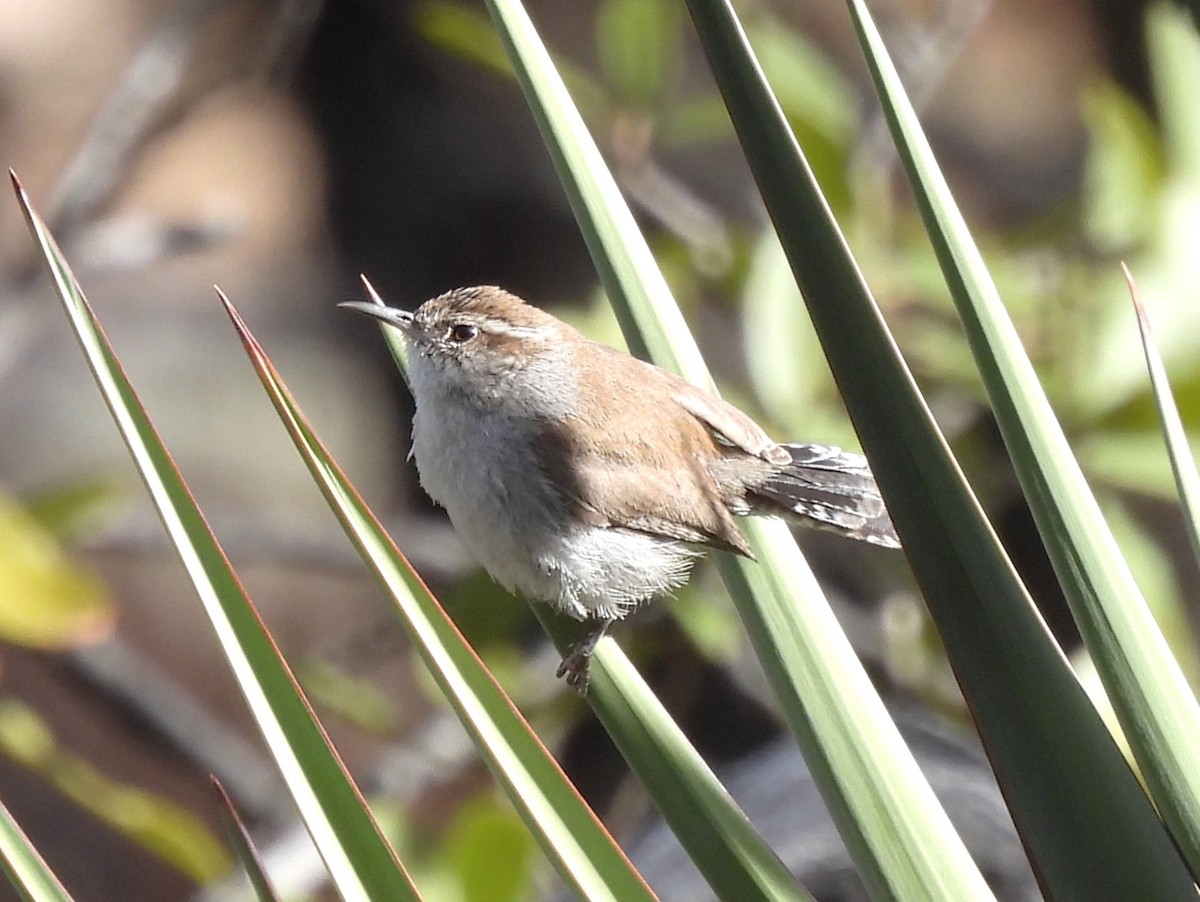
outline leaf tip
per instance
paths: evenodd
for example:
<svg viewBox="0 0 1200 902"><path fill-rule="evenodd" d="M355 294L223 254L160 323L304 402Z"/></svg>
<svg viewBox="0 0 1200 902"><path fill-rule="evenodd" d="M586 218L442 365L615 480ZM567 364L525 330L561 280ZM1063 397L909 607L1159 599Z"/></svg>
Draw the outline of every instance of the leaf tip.
<svg viewBox="0 0 1200 902"><path fill-rule="evenodd" d="M246 323L229 298L219 286L213 285L214 289L232 323L234 328L247 351L253 356L261 352L256 341L252 336Z"/></svg>
<svg viewBox="0 0 1200 902"><path fill-rule="evenodd" d="M228 807L232 807L231 799L220 778L215 774L209 773L209 779L212 787L221 801Z"/></svg>
<svg viewBox="0 0 1200 902"><path fill-rule="evenodd" d="M378 293L370 282L365 274L360 274L360 278L371 300L375 303L380 305L384 305L384 302Z"/></svg>
<svg viewBox="0 0 1200 902"><path fill-rule="evenodd" d="M216 293L226 312L237 328L241 331L245 323L227 295L218 285L214 284L213 288Z"/></svg>
<svg viewBox="0 0 1200 902"><path fill-rule="evenodd" d="M14 169L10 166L8 170L11 183L19 205L26 218L32 223L36 216L31 203L30 199Z"/></svg>
<svg viewBox="0 0 1200 902"><path fill-rule="evenodd" d="M1150 326L1148 317L1135 280L1128 266L1124 261L1120 261L1120 267L1127 284L1140 329L1143 335L1148 335Z"/></svg>

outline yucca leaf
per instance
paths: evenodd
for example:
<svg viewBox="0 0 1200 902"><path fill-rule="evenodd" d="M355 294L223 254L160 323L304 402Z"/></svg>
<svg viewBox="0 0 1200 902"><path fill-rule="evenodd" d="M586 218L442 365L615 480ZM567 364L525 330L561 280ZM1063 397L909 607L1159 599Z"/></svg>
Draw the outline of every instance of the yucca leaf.
<svg viewBox="0 0 1200 902"><path fill-rule="evenodd" d="M777 857L762 840L615 643L608 641L599 644L591 664L592 680L588 698L618 748L705 877L723 899L809 899ZM546 605L536 604L533 609L562 651L569 643L561 617L555 617ZM401 371L407 379L406 351L397 330L380 326ZM383 303L366 278L362 280L373 301Z"/></svg>
<svg viewBox="0 0 1200 902"><path fill-rule="evenodd" d="M929 234L962 321L1007 448L1060 583L1153 798L1196 877L1200 872L1200 709L1092 495L974 241L942 175L863 0L850 0L849 6L890 125ZM1144 818L1129 814L1128 829L1133 832L1152 815L1148 810Z"/></svg>
<svg viewBox="0 0 1200 902"><path fill-rule="evenodd" d="M338 890L348 899L415 899L419 896L374 821L256 613L155 430L60 250L13 174L16 194L94 377L210 619L243 694Z"/></svg>
<svg viewBox="0 0 1200 902"><path fill-rule="evenodd" d="M1186 432L1171 390L1165 366L1153 339L1149 320L1132 275L1122 263L1122 269L1130 288L1152 388L1171 462L1172 470L1183 510L1185 527L1190 543L1194 559L1200 564L1200 476L1190 449Z"/></svg>
<svg viewBox="0 0 1200 902"><path fill-rule="evenodd" d="M1172 898L1184 891L1186 877L1146 799L1045 628L956 465L898 351L801 152L766 83L730 4L693 1L692 15L748 159L814 321L819 336L967 699L1043 886L1081 898Z"/></svg>
<svg viewBox="0 0 1200 902"><path fill-rule="evenodd" d="M261 859L245 825L231 799L221 783L216 777L212 777L212 783L221 803L226 823L226 832L245 871L246 875L259 902L279 902L279 898L265 872Z"/></svg>
<svg viewBox="0 0 1200 902"><path fill-rule="evenodd" d="M26 902L72 902L72 898L56 877L5 806L0 803L0 863L12 886Z"/></svg>
<svg viewBox="0 0 1200 902"><path fill-rule="evenodd" d="M795 733L870 889L881 896L962 900L990 895L878 698L786 527L779 522L749 522L744 528L759 563L723 559L720 563L758 656L772 684L788 724ZM513 0L491 0L490 7L606 290L615 307L630 347L707 388L713 382L643 237L521 5Z"/></svg>
<svg viewBox="0 0 1200 902"><path fill-rule="evenodd" d="M397 548L319 440L264 351L223 293L221 298L262 384L322 492L363 558L391 596L419 654L501 784L564 880L586 899L650 899L655 898L529 726Z"/></svg>

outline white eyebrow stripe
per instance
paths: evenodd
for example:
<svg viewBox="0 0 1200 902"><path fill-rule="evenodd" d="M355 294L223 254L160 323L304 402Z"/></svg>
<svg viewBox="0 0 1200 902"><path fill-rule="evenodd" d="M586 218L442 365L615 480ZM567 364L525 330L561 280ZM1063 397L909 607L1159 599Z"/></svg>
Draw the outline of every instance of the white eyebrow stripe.
<svg viewBox="0 0 1200 902"><path fill-rule="evenodd" d="M523 338L538 339L546 339L549 335L550 331L547 327L515 325L503 319L488 317L483 320L481 325L485 330L494 334Z"/></svg>

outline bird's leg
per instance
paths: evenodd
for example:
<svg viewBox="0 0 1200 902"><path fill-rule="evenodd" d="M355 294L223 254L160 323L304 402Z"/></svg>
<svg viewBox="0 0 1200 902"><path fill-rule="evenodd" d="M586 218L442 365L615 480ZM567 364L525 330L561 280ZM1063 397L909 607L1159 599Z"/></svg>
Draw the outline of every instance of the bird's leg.
<svg viewBox="0 0 1200 902"><path fill-rule="evenodd" d="M594 622L592 627L581 640L572 645L556 671L556 677L565 677L567 683L575 688L580 695L586 695L589 682L589 667L591 657L599 640L604 636L611 625L616 621L612 618L606 618Z"/></svg>

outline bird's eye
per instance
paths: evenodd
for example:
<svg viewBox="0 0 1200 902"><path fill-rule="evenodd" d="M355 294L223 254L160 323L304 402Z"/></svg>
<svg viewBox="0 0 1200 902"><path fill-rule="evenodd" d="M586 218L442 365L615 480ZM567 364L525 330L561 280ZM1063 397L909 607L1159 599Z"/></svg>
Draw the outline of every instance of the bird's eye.
<svg viewBox="0 0 1200 902"><path fill-rule="evenodd" d="M464 343L474 338L478 333L478 328L472 324L464 323L458 323L453 326L450 331L449 336L451 340L457 343Z"/></svg>

